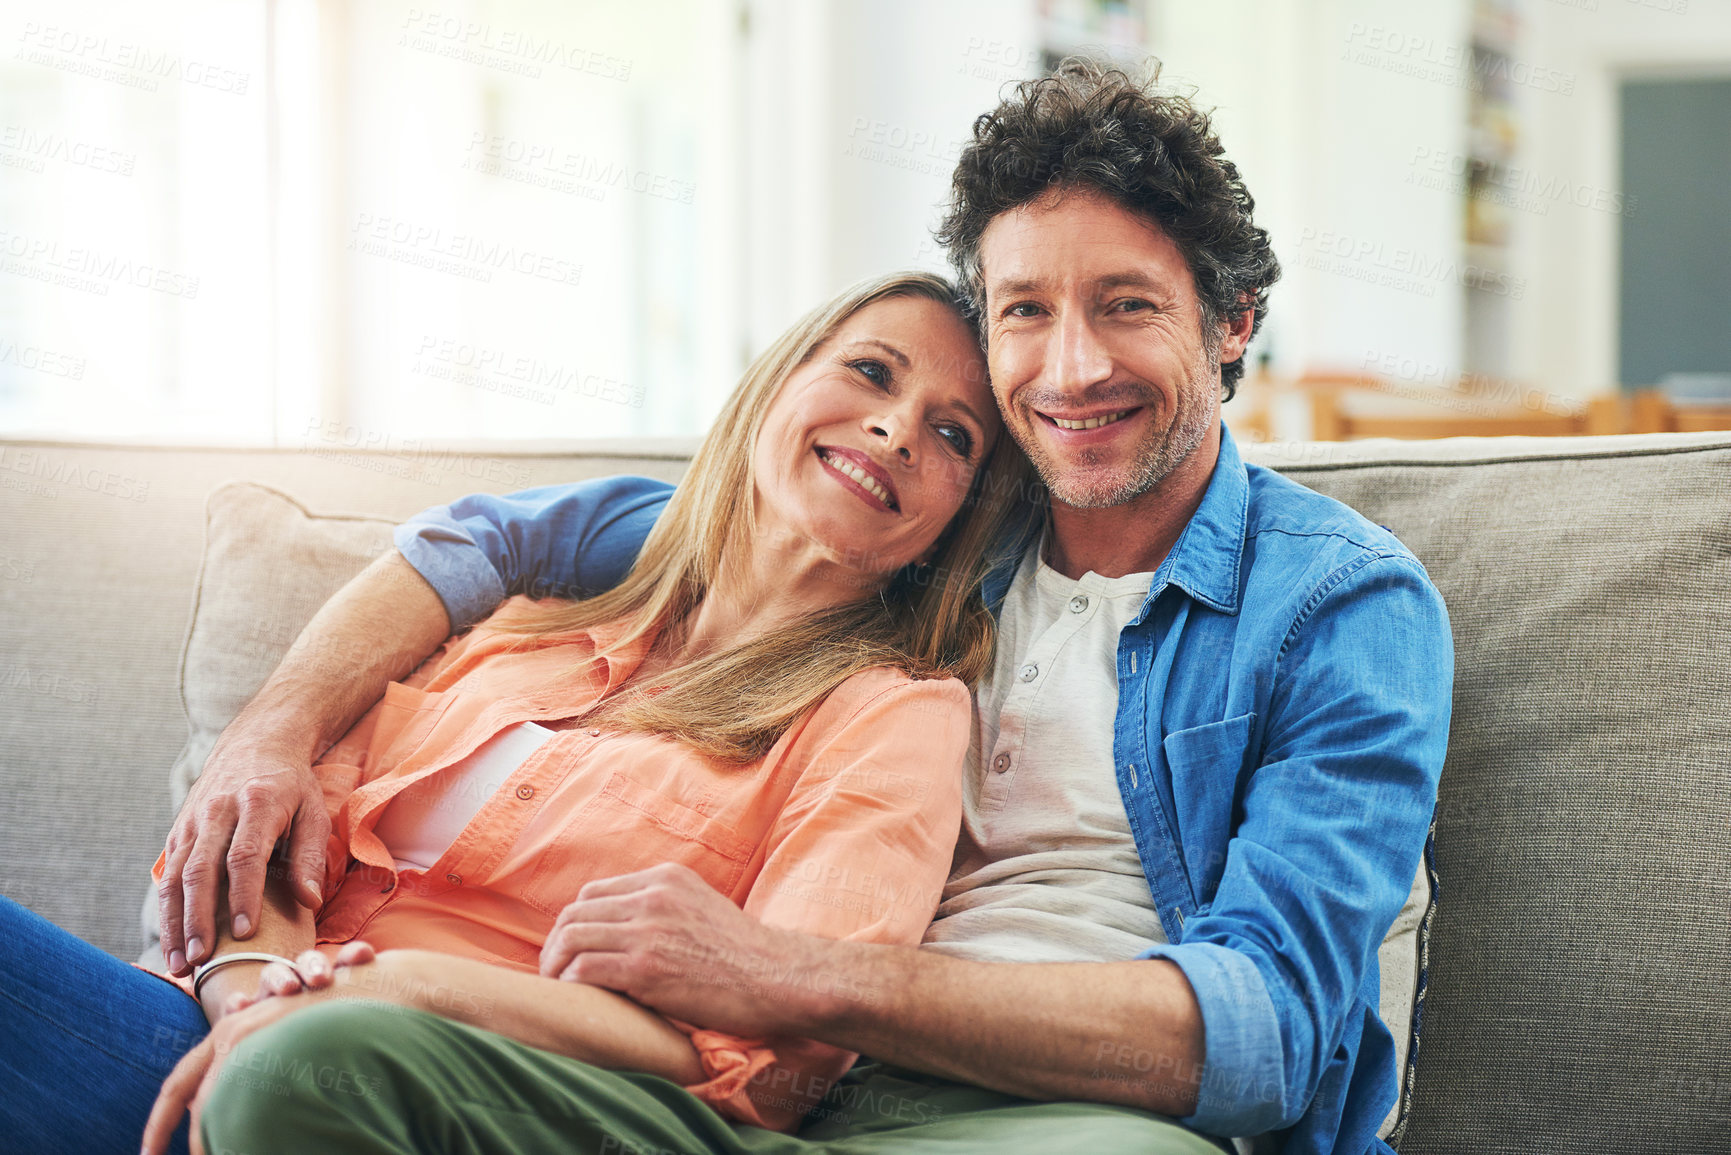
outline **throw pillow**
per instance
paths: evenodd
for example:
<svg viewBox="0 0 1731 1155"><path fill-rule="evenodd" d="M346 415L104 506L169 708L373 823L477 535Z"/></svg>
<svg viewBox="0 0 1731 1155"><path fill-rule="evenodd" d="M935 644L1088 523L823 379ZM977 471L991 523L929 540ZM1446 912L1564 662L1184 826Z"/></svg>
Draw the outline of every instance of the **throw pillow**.
<svg viewBox="0 0 1731 1155"><path fill-rule="evenodd" d="M310 619L331 596L391 545L392 521L375 517L314 514L288 495L266 486L245 482L225 482L207 499L205 547L181 663L181 694L191 733L169 774L173 802L177 811L223 729L255 694ZM149 894L142 910L147 947L142 964L161 968L156 895Z"/></svg>

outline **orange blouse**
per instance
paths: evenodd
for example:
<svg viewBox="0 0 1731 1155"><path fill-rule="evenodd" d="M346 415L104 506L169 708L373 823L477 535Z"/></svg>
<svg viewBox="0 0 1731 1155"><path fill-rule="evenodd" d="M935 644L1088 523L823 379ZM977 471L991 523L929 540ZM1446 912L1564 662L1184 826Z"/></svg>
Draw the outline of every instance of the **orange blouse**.
<svg viewBox="0 0 1731 1155"><path fill-rule="evenodd" d="M513 597L488 621L445 645L371 709L315 766L333 822L317 936L329 948L361 936L379 948L412 947L471 957L533 973L554 918L586 882L672 861L683 863L763 923L836 939L916 945L935 911L959 832L962 767L971 729L971 695L959 680L915 680L894 669L874 668L850 678L791 727L762 759L745 767L714 762L669 737L581 728L558 731L505 779L431 869L399 871L373 828L390 799L460 760L507 726L579 715L632 676L648 646L647 639L606 658L596 655L624 632L620 623L547 637L512 652L523 636L497 631L495 623L531 602ZM784 1130L796 1125L807 1103L801 1093L839 1078L856 1056L807 1039L743 1039L675 1022L697 1048L709 1079L688 1089L734 1120Z"/></svg>

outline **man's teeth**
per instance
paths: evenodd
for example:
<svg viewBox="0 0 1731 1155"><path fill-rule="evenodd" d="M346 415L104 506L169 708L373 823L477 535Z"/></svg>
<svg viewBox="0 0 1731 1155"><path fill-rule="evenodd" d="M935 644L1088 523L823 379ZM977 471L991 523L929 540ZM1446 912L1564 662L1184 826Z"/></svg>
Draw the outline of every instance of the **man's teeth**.
<svg viewBox="0 0 1731 1155"><path fill-rule="evenodd" d="M823 460L858 483L888 508L895 508L887 490L869 474L850 462L838 456L826 453Z"/></svg>
<svg viewBox="0 0 1731 1155"><path fill-rule="evenodd" d="M1131 411L1126 410L1115 413L1078 421L1053 417L1051 419L1059 428L1069 430L1087 430L1097 428L1122 419Z"/></svg>

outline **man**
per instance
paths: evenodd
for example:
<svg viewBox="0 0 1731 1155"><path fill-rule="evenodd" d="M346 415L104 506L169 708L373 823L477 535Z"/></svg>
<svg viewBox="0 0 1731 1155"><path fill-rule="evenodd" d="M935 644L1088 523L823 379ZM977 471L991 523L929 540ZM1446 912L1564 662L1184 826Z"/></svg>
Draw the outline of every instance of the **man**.
<svg viewBox="0 0 1731 1155"><path fill-rule="evenodd" d="M1393 537L1337 503L1242 461L1219 421L1279 270L1246 190L1197 109L1093 66L1074 64L1020 89L981 122L959 162L943 239L978 315L1002 414L1051 491L1047 515L985 591L1001 618L997 667L979 690L979 740L953 874L922 948L834 943L761 926L686 875L667 867L591 885L564 910L543 954L543 973L618 989L671 1016L747 1035L812 1036L879 1060L837 1086L808 1122L806 1138L840 1151L875 1135L900 1151L966 1139L964 1148L1193 1150L1203 1134L1291 1152L1388 1151L1375 1134L1396 1095L1392 1040L1378 1018L1377 946L1405 899L1423 848L1445 747L1453 657L1443 605L1417 562ZM266 854L284 832L301 901L315 903L326 824L309 763L393 679L512 592L603 589L622 575L669 490L645 479L616 479L436 508L398 530L398 548L331 603L221 742L170 838L163 899L165 949L182 969L218 943L215 882L227 861L235 939L256 926ZM508 1044L547 1093L528 1114L590 1120L617 1150L800 1150L800 1139L729 1131L664 1089ZM438 1078L407 1076L385 1103L327 1104L367 1128L444 1111ZM315 690L318 640L353 636L401 639L343 685ZM451 1029L416 1059L498 1062L499 1048ZM224 1143L255 1151L277 1129L223 1110Z"/></svg>

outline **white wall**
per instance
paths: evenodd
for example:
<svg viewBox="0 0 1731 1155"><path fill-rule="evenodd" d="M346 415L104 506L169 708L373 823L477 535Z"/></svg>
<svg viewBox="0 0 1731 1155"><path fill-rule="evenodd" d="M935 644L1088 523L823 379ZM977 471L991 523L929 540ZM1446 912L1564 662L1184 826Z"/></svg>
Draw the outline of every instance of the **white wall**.
<svg viewBox="0 0 1731 1155"><path fill-rule="evenodd" d="M980 0L830 0L752 0L748 79L750 244L749 344L760 349L804 310L860 278L902 268L947 268L930 235L948 195L949 176L975 117L996 103L1000 87L1038 71L1033 4Z"/></svg>
<svg viewBox="0 0 1731 1155"><path fill-rule="evenodd" d="M1462 258L1460 198L1421 187L1410 179L1419 150L1460 150L1465 146L1466 92L1446 64L1444 46L1465 40L1467 0L1438 0L1422 5L1375 0L1230 0L1209 6L1166 4L1155 42L1171 79L1194 82L1204 103L1217 106L1221 138L1242 169L1285 271L1272 299L1264 347L1278 372L1359 368L1393 354L1400 363L1434 367L1420 376L1435 383L1459 365L1462 293L1450 272Z"/></svg>
<svg viewBox="0 0 1731 1155"><path fill-rule="evenodd" d="M1515 373L1559 394L1580 397L1612 390L1617 380L1619 214L1597 205L1616 205L1620 196L1620 81L1629 76L1724 75L1731 67L1731 4L1723 0L1599 0L1591 8L1552 2L1528 4L1532 52L1553 57L1580 76L1573 98L1530 102L1524 119L1531 129L1522 154L1536 181L1571 189L1563 200L1546 194L1547 211L1519 213L1516 260L1529 274L1532 287L1516 312ZM1588 200L1588 208L1573 203L1576 196ZM1622 211L1641 212L1638 202Z"/></svg>
<svg viewBox="0 0 1731 1155"><path fill-rule="evenodd" d="M838 284L897 267L946 268L943 256L930 237L948 197L951 172L978 116L992 108L1011 84L1038 73L1039 52L1033 5L975 0L837 0L831 4L836 83L842 94L833 102L829 124L833 179L831 204L836 214L831 270Z"/></svg>

